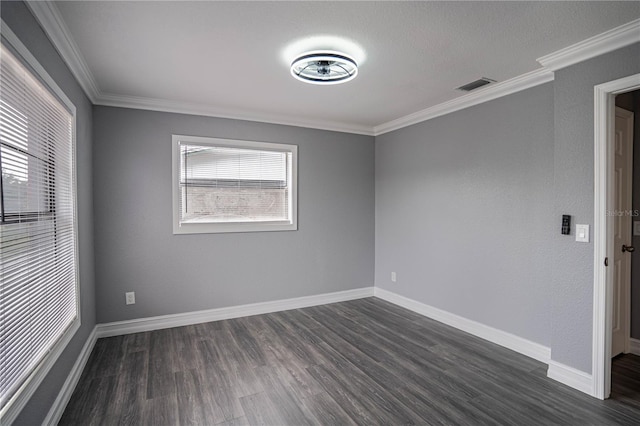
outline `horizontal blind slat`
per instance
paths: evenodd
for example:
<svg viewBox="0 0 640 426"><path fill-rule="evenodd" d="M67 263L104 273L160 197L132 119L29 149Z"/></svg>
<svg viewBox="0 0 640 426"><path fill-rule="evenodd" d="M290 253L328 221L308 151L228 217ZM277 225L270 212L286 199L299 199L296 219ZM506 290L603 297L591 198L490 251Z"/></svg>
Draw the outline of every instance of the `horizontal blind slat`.
<svg viewBox="0 0 640 426"><path fill-rule="evenodd" d="M73 116L67 109L3 44L0 53L0 153L3 185L0 194L4 209L0 224L0 314L1 318L0 341L0 410L10 400L78 317L76 248L73 178Z"/></svg>

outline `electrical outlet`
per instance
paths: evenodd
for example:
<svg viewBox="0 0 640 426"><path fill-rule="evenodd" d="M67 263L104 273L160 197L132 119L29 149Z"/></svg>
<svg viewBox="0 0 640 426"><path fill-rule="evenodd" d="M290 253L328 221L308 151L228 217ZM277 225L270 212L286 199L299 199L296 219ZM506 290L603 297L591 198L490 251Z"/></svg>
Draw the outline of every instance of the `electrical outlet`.
<svg viewBox="0 0 640 426"><path fill-rule="evenodd" d="M393 282L397 282L397 277L396 272L391 272L391 281Z"/></svg>
<svg viewBox="0 0 640 426"><path fill-rule="evenodd" d="M126 303L128 305L135 304L135 292L127 292L125 293Z"/></svg>

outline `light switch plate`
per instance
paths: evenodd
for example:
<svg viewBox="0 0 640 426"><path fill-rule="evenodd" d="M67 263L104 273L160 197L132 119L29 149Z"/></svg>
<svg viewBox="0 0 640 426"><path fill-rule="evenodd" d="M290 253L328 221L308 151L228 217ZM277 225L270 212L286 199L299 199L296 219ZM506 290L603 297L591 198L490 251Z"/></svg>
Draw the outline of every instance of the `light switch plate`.
<svg viewBox="0 0 640 426"><path fill-rule="evenodd" d="M589 225L587 224L576 224L576 241L579 242L589 242Z"/></svg>
<svg viewBox="0 0 640 426"><path fill-rule="evenodd" d="M636 236L640 236L640 221L634 221L633 224L633 235Z"/></svg>

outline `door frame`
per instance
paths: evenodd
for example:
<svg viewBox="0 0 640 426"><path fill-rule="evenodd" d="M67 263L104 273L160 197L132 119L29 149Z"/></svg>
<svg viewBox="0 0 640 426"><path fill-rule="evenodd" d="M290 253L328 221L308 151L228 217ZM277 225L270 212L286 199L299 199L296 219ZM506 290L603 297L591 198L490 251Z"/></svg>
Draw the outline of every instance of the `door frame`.
<svg viewBox="0 0 640 426"><path fill-rule="evenodd" d="M611 349L613 293L612 295L613 268L607 268L604 262L607 257L613 258L613 217L606 214L614 209L613 198L615 191L613 143L615 112L615 95L635 90L640 88L640 73L631 76L594 86L594 282L593 315L592 366L592 396L603 400L609 397L611 386Z"/></svg>

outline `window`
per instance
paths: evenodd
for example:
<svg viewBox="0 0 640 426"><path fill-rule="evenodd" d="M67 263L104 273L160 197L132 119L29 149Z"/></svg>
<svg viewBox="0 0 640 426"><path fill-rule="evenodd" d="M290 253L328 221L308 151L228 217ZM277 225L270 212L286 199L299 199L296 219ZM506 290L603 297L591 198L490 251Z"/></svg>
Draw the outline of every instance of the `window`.
<svg viewBox="0 0 640 426"><path fill-rule="evenodd" d="M296 202L297 146L280 144L173 135L173 196L174 234L296 230Z"/></svg>
<svg viewBox="0 0 640 426"><path fill-rule="evenodd" d="M0 357L0 413L4 421L11 422L24 403L23 395L33 391L79 326L74 189L74 139L75 111L70 103L41 68L19 42L11 42L11 50L6 40L8 29L3 28L3 40L0 46L0 161L1 168L0 195ZM25 65L12 49L16 49L29 65ZM35 74L32 69L42 71Z"/></svg>

